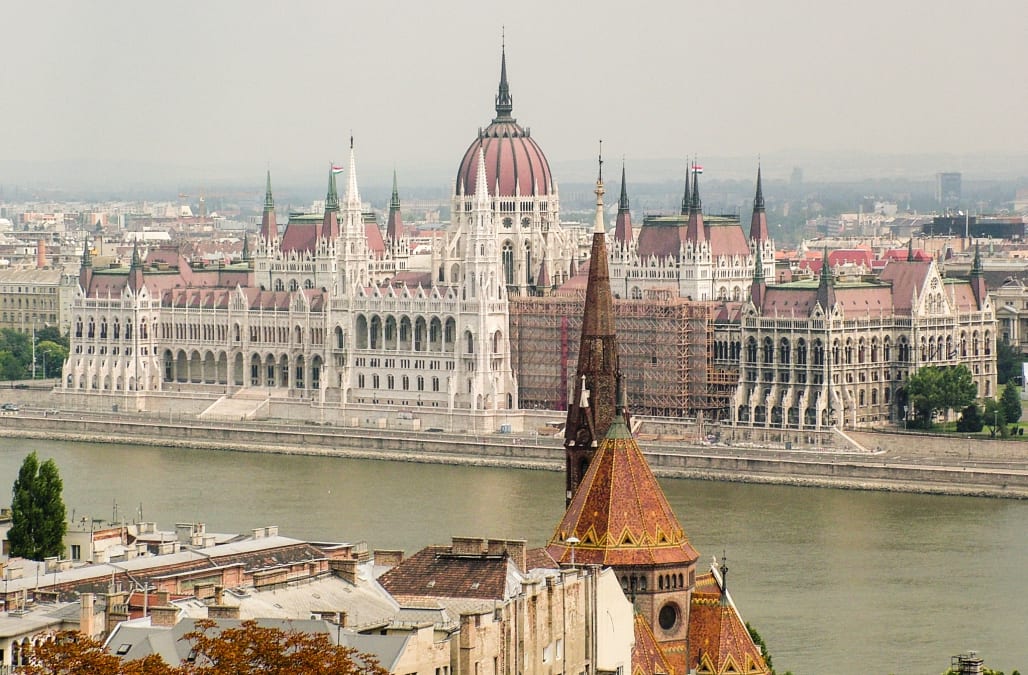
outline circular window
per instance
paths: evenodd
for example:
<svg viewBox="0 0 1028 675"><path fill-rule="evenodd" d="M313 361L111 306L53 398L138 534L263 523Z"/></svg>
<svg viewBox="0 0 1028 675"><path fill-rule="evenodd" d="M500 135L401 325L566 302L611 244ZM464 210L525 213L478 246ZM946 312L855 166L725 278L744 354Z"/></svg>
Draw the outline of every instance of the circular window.
<svg viewBox="0 0 1028 675"><path fill-rule="evenodd" d="M659 613L658 620L660 626L663 630L668 631L672 630L676 625L678 621L678 617L679 613L678 608L674 603L668 603L661 608Z"/></svg>
<svg viewBox="0 0 1028 675"><path fill-rule="evenodd" d="M504 217L506 218L503 218L502 223L503 227L508 228L512 227L512 219L508 217Z"/></svg>

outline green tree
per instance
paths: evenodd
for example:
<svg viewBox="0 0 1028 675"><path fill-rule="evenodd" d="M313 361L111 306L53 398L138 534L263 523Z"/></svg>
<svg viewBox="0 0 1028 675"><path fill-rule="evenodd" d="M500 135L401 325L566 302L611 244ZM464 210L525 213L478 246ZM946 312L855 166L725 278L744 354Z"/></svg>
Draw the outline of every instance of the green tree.
<svg viewBox="0 0 1028 675"><path fill-rule="evenodd" d="M58 328L51 326L46 327L36 330L35 335L37 344L46 341L50 341L62 346L66 349L70 346L69 336L61 333Z"/></svg>
<svg viewBox="0 0 1028 675"><path fill-rule="evenodd" d="M1009 434L1009 428L1006 423L1004 410L1001 403L996 399L985 399L984 423L990 428L991 437L995 437L998 432L1000 436L1006 438Z"/></svg>
<svg viewBox="0 0 1028 675"><path fill-rule="evenodd" d="M36 352L39 360L43 378L60 376L63 365L68 356L69 349L53 341L46 340L37 343Z"/></svg>
<svg viewBox="0 0 1028 675"><path fill-rule="evenodd" d="M930 426L935 412L944 412L950 409L964 409L975 400L977 393L970 371L963 365L954 367L923 367L909 377L906 388L909 404L914 412L915 426L926 428Z"/></svg>
<svg viewBox="0 0 1028 675"><path fill-rule="evenodd" d="M962 432L979 433L983 429L984 421L981 410L976 403L973 403L962 410L961 415L957 422L957 431Z"/></svg>
<svg viewBox="0 0 1028 675"><path fill-rule="evenodd" d="M1014 424L1018 422L1022 415L1022 409L1020 395L1020 387L1012 382L1005 384L1000 400L1000 404L1003 412L1003 416L1008 424Z"/></svg>
<svg viewBox="0 0 1028 675"><path fill-rule="evenodd" d="M1017 377L1021 376L1021 365L1024 361L1024 357L1016 347L1012 346L1004 340L997 340L997 347L996 351L997 359L997 379L999 384L1005 384Z"/></svg>
<svg viewBox="0 0 1028 675"><path fill-rule="evenodd" d="M62 496L63 484L55 463L51 458L40 464L34 451L25 458L13 486L12 513L12 523L8 535L11 555L37 560L61 555L63 551L63 538L66 532L66 511Z"/></svg>

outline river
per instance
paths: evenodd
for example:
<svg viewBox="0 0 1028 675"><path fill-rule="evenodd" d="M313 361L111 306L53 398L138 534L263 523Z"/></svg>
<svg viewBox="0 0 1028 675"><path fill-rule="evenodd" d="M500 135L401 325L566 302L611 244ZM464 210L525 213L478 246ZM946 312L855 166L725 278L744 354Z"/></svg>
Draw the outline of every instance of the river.
<svg viewBox="0 0 1028 675"><path fill-rule="evenodd" d="M949 656L976 648L992 669L1028 671L1028 501L856 491L667 479L661 484L703 563L727 551L730 589L744 618L759 630L771 650L777 672L791 670L798 675L864 673L938 674L948 666ZM169 530L176 522L203 521L212 532L244 532L261 525L279 525L281 535L321 541L367 541L372 548L402 548L409 554L430 543L447 543L452 535L524 538L536 547L550 538L563 513L563 475L549 472L332 458L14 439L0 440L0 503L9 503L9 490L24 456L33 449L58 463L65 486L68 516L103 518L145 519Z"/></svg>

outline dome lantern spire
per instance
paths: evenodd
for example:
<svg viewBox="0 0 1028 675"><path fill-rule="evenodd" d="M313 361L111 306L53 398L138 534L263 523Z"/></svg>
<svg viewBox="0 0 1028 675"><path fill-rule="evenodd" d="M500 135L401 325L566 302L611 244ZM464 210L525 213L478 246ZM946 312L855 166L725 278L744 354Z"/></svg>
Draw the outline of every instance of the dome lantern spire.
<svg viewBox="0 0 1028 675"><path fill-rule="evenodd" d="M501 72L499 85L495 103L496 117L495 121L512 119L511 115L513 106L513 100L510 94L508 81L507 77L505 55L505 36L501 48Z"/></svg>

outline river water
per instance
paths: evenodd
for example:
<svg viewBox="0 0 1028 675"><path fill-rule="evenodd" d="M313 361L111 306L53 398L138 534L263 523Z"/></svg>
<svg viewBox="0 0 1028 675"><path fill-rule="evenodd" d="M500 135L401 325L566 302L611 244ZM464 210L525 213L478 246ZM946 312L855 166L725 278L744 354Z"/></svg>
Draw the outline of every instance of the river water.
<svg viewBox="0 0 1028 675"><path fill-rule="evenodd" d="M1028 501L901 494L667 479L661 484L703 563L727 551L730 588L744 618L759 630L771 650L777 672L792 670L796 675L861 673L938 674L948 666L950 656L976 648L991 668L1028 670ZM277 525L284 536L323 541L367 541L372 548L400 548L410 554L428 544L448 542L453 535L524 538L534 547L549 539L563 512L563 475L551 472L151 447L4 439L0 441L0 503L9 503L10 489L24 456L32 450L57 462L63 478L69 515L103 518L145 519L169 530L176 522L203 521L210 531L244 532L261 525Z"/></svg>

